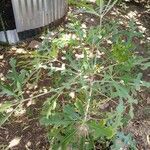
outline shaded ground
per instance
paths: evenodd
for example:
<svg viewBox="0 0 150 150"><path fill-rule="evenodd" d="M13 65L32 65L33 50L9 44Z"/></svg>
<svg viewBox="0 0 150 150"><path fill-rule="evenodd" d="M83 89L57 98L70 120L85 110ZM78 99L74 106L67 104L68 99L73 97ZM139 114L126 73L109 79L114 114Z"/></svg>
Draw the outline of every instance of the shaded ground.
<svg viewBox="0 0 150 150"><path fill-rule="evenodd" d="M17 146L15 146L11 149L16 150L47 150L49 145L48 144L48 140L46 136L46 132L44 128L40 126L38 119L40 110L42 105L45 98L39 98L36 103L32 101L30 105L26 104L21 107L25 108L25 112L18 112L21 114L20 117L13 118L2 128L0 128L0 149L2 149L15 142ZM129 3L127 6L119 7L113 9L107 17L107 19L112 19L119 18L121 26L128 26L128 21L133 18L138 26L139 31L142 32L143 37L140 39L136 39L134 43L137 43L137 52L141 55L145 56L150 55L149 49L150 43L150 11L142 7ZM149 90L143 90L139 95L139 104L136 108L135 117L133 121L129 123L127 127L123 130L127 132L132 133L135 138L137 142L138 148L140 150L146 150L150 149L150 143L149 139L150 135L150 127L149 129L150 123L150 94ZM10 57L16 57L20 52L22 56L23 51L28 51L32 50L27 48L29 44L29 42L25 42L20 45L11 47L0 47L0 78L3 79L10 68L8 64ZM77 16L89 26L93 25L97 25L98 20L92 16L85 14ZM150 70L144 71L144 78L148 81L150 81ZM4 100L4 97L0 97L0 102ZM11 49L11 52L6 50ZM26 106L28 108L26 111ZM73 11L76 12L76 10Z"/></svg>

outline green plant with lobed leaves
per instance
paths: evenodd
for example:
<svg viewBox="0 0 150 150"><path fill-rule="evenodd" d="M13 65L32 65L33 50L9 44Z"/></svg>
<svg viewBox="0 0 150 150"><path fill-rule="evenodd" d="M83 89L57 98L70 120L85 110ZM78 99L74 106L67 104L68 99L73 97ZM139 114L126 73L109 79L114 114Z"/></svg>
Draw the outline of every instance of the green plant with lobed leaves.
<svg viewBox="0 0 150 150"><path fill-rule="evenodd" d="M114 22L107 23L103 26L103 22L104 13L114 5L114 3L108 4L104 6L103 1L100 1L100 7L98 6L101 10L99 13L100 21L100 25L88 29L84 24L80 23L77 18L71 15L70 21L66 26L65 30L60 31L51 41L45 40L41 46L37 51L30 54L32 59L25 63L20 62L23 69L19 71L16 66L16 59L11 59L10 64L12 68L8 76L8 85L4 82L0 83L1 94L5 95L13 100L2 103L0 107L1 119L1 125L16 111L21 104L30 100L31 98L25 98L24 92L27 90L27 83L38 85L39 81L43 79L42 74L46 74L46 77L51 80L51 85L47 86L47 92L38 93L32 99L35 99L50 93L43 105L40 120L41 124L46 126L48 131L48 136L50 143L50 149L81 149L86 150L99 149L97 148L103 149L103 143L106 143L105 148L116 149L115 140L119 139L125 141L125 145L136 149L130 137L118 132L121 127L133 117L133 106L139 102L136 99L137 92L141 90L144 87L150 87L149 83L142 80L142 73L138 73L139 68L146 69L150 66L148 62L149 58L143 58L135 55L134 51L135 46L132 40L135 36L139 36L133 22L130 23L128 29L120 30L118 24ZM13 108L11 112L6 111L10 108ZM112 41L112 43L108 45L107 41ZM90 8L93 15L94 9ZM113 139L114 145L110 144ZM111 7L106 8L107 5ZM88 14L90 12L88 8Z"/></svg>

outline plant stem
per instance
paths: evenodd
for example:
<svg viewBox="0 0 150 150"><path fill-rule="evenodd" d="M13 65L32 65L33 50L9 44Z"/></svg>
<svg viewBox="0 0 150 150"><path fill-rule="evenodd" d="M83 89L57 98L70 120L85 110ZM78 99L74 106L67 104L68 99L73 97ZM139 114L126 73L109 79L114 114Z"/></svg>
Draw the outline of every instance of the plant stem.
<svg viewBox="0 0 150 150"><path fill-rule="evenodd" d="M91 101L92 94L93 88L93 80L94 78L93 75L90 81L90 85L88 86L90 86L89 97L87 103L85 114L84 121L83 120L84 124L87 120L89 110Z"/></svg>
<svg viewBox="0 0 150 150"><path fill-rule="evenodd" d="M114 6L117 2L119 0L115 0L110 6L110 2L109 5L108 3L105 10L103 14L104 17Z"/></svg>

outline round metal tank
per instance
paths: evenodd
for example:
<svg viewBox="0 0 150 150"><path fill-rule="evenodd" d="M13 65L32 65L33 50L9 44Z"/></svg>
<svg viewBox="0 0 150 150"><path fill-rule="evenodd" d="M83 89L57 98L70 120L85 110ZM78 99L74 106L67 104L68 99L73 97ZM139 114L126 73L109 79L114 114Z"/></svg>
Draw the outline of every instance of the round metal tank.
<svg viewBox="0 0 150 150"><path fill-rule="evenodd" d="M12 43L16 43L19 41L24 40L28 38L30 38L40 33L43 27L54 24L52 23L58 22L64 17L67 11L67 4L65 0L1 0L0 5L0 41L2 42L6 42L12 44Z"/></svg>

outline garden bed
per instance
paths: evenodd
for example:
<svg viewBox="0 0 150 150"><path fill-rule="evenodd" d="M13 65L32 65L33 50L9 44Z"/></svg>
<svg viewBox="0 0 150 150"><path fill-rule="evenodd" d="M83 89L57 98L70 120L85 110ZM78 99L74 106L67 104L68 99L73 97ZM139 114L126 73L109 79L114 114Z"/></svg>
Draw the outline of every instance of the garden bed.
<svg viewBox="0 0 150 150"><path fill-rule="evenodd" d="M49 146L48 139L46 134L48 129L41 126L38 120L42 109L42 106L47 97L51 95L46 95L37 98L36 101L30 101L26 103L20 107L20 111L24 109L24 112L18 112L19 116L17 117L13 116L0 130L0 149L1 149L14 144L14 147L12 146L14 150L26 149L39 150L44 149L42 150L47 150ZM137 46L136 52L140 55L147 57L150 53L148 50L149 46L150 31L149 24L150 21L149 14L145 8L140 8L136 6L130 4L127 5L127 9L123 9L123 7L115 7L107 16L105 20L106 22L110 19L116 19L120 20L121 28L125 28L131 18L129 17L135 17L138 26L138 30L143 33L143 37L139 39L135 37L134 41ZM149 90L145 89L138 94L139 104L135 106L135 117L123 130L127 133L132 133L137 143L138 150L145 149L150 149L149 141L147 141L147 137L150 135L149 124L150 124L149 120L149 116L147 116L147 112L150 108L150 95ZM0 53L0 76L2 80L10 69L9 61L12 57L16 58L18 63L23 58L25 63L26 59L32 60L29 55L35 50L27 47L31 42L26 42L15 46L11 47L2 47ZM38 83L38 87L33 87L35 86L30 85L29 91L23 95L27 98L30 97L33 92L35 94L42 91L39 90L44 90L49 87L53 84L59 84L53 81L50 77L45 74L44 68L41 72L41 77ZM76 15L78 19L87 25L87 31L91 26L99 24L99 20L92 15L84 14L80 13ZM103 105L102 110L108 110L112 108L114 104L110 102ZM150 71L148 68L144 73L144 77L149 83L150 81L149 79ZM59 35L60 30L67 29L68 20L66 20L64 27L59 27L56 31ZM61 105L66 104L65 97L61 96L60 101ZM105 149L110 149L106 144L101 144L98 148ZM8 98L4 96L0 98L0 102L3 102ZM75 14L79 10L75 8L71 8ZM17 64L19 67L17 68L18 70L24 66ZM135 11L138 14L134 14ZM59 66L59 63L55 65ZM34 39L39 41L39 39Z"/></svg>

